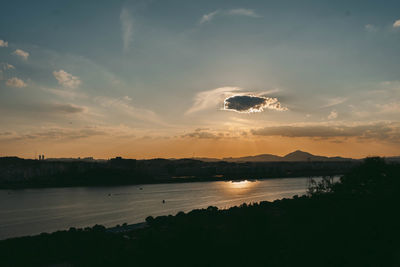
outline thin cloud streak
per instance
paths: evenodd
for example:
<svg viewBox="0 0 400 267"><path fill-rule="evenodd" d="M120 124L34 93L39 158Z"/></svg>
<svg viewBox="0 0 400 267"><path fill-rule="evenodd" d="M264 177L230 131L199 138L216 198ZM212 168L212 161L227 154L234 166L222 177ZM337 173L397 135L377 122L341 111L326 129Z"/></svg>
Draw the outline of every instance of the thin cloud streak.
<svg viewBox="0 0 400 267"><path fill-rule="evenodd" d="M228 11L227 10L227 14L231 15L246 16L256 18L260 18L261 16L257 14L256 13L254 10L250 9L239 8L237 9L232 9Z"/></svg>
<svg viewBox="0 0 400 267"><path fill-rule="evenodd" d="M122 35L123 46L123 50L125 53L129 51L131 44L133 41L133 19L131 14L127 8L122 8L120 15L120 19Z"/></svg>
<svg viewBox="0 0 400 267"><path fill-rule="evenodd" d="M95 98L95 102L99 104L104 108L111 109L115 112L116 111L133 118L142 121L165 125L165 123L161 121L157 114L150 110L146 109L139 108L132 105L130 97L125 97L117 98L100 96Z"/></svg>
<svg viewBox="0 0 400 267"><path fill-rule="evenodd" d="M332 125L294 125L272 126L251 130L251 133L256 136L276 136L296 138L302 137L311 138L320 138L325 139L342 137L347 138L356 137L354 138L382 141L384 140L389 141L396 142L400 141L400 123L396 122L389 123L385 122L380 122L371 124L349 125L340 124Z"/></svg>
<svg viewBox="0 0 400 267"><path fill-rule="evenodd" d="M254 10L250 9L240 8L236 8L238 9L220 10L216 10L212 12L203 15L200 20L199 23L200 24L208 23L215 19L218 16L224 16L222 15L229 16L242 16L254 18L259 18L263 16L258 15Z"/></svg>

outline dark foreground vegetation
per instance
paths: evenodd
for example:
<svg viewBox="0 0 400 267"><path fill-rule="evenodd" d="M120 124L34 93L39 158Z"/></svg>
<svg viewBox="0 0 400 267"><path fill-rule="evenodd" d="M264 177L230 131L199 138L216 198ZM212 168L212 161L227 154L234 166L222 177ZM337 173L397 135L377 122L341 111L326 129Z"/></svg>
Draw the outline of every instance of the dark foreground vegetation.
<svg viewBox="0 0 400 267"><path fill-rule="evenodd" d="M64 161L60 160L30 160L13 157L0 158L0 188L13 188L58 187L79 186L102 186L136 184L166 183L181 182L211 181L241 179L254 179L288 177L335 175L343 174L360 163L354 160L278 162L228 162L224 161L212 162L190 159L169 160L165 159L140 160L116 158L107 161L85 160Z"/></svg>
<svg viewBox="0 0 400 267"><path fill-rule="evenodd" d="M31 237L15 238L0 242L1 266L58 266L375 266L400 266L400 218L399 214L400 180L400 164L389 164L378 158L370 158L341 178L341 182L333 185L331 179L324 179L321 183L311 186L308 196L299 197L236 207L224 211L213 207L202 210L195 210L186 214L180 212L175 216L147 217L148 227L122 233L111 233L101 226L84 229L75 229Z"/></svg>

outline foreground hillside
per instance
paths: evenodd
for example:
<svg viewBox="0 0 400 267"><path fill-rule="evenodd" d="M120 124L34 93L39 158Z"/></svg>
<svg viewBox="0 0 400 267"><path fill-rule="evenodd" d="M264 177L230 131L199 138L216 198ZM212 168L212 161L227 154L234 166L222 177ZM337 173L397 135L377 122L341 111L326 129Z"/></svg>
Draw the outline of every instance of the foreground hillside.
<svg viewBox="0 0 400 267"><path fill-rule="evenodd" d="M331 184L331 180L327 179L322 183L313 185L308 196L236 207L226 210L219 210L213 206L203 210L195 210L187 214L179 213L175 216L151 217L147 218L148 227L122 233L111 233L101 226L85 229L74 229L32 237L16 238L0 242L0 254L3 266L174 266L400 266L400 219L398 213L400 186L400 166L386 163L378 158L371 158L344 176L339 184Z"/></svg>

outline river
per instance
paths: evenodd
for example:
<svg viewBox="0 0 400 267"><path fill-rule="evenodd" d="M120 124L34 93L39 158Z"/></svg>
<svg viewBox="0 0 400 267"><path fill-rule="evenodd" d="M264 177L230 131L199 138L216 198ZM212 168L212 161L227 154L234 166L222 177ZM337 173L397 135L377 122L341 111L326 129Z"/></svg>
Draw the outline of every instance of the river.
<svg viewBox="0 0 400 267"><path fill-rule="evenodd" d="M194 209L216 206L220 208L227 208L244 203L250 203L264 201L271 201L283 198L289 198L295 195L303 195L306 191L308 178L285 178L283 179L275 179L233 182L227 181L163 184L122 186L114 187L80 187L13 190L0 190L0 239L49 232L66 229L73 227L84 227L99 224L109 227L125 223L131 224L143 222L147 216L174 215L180 211L188 212Z"/></svg>

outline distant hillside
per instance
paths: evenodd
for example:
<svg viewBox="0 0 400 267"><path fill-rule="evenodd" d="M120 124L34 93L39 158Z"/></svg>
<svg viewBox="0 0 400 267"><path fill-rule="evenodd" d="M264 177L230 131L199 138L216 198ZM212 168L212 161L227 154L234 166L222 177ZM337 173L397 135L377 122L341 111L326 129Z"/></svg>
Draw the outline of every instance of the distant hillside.
<svg viewBox="0 0 400 267"><path fill-rule="evenodd" d="M231 157L227 158L223 158L222 160L228 162L294 162L317 161L351 161L355 160L351 158L335 157L329 157L314 155L303 151L297 150L286 155L282 157L280 156L269 154L263 154L254 156L250 156L234 158ZM209 161L215 161L215 159L205 159L203 158L198 160Z"/></svg>
<svg viewBox="0 0 400 267"><path fill-rule="evenodd" d="M267 162L282 161L282 157L270 154L259 154L261 155L242 157L236 158L228 157L230 158L225 158L221 159L224 161L231 162Z"/></svg>

